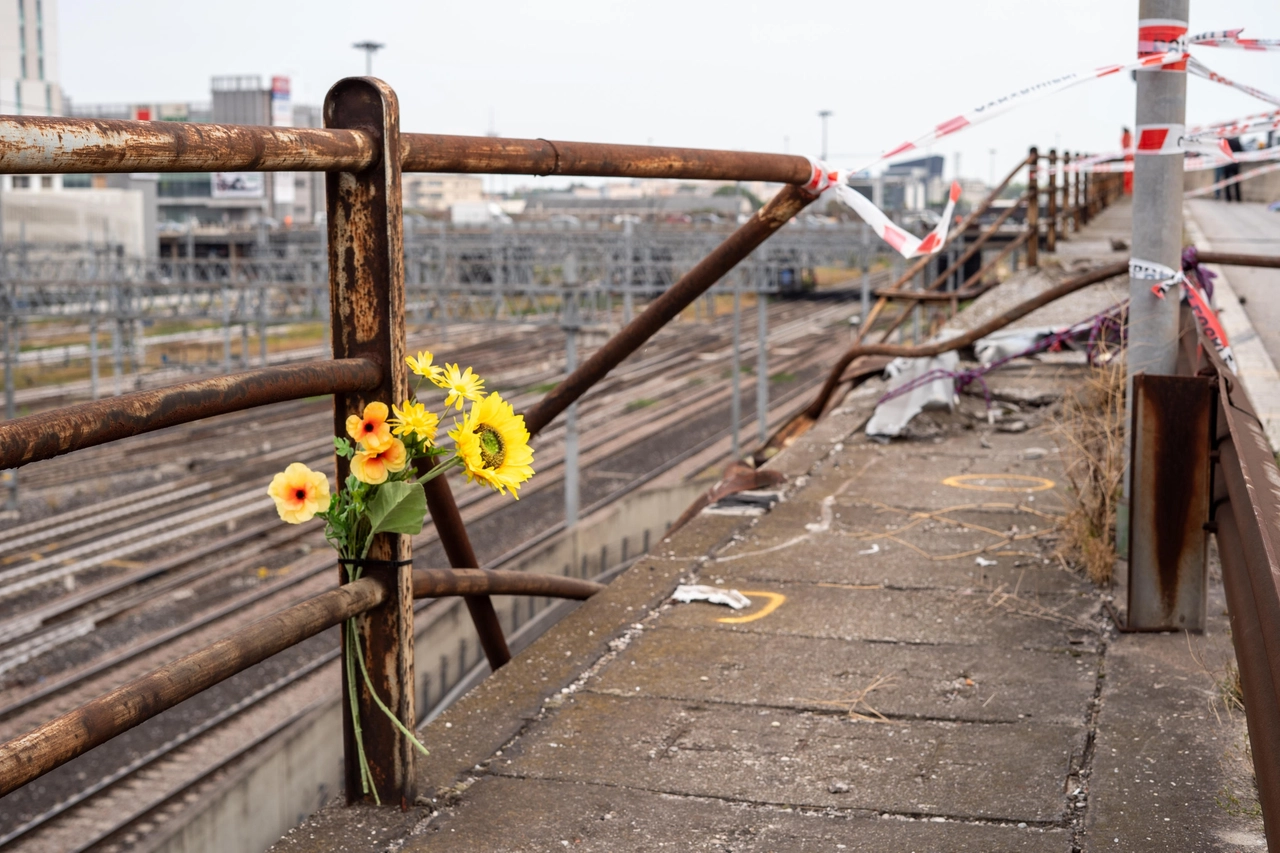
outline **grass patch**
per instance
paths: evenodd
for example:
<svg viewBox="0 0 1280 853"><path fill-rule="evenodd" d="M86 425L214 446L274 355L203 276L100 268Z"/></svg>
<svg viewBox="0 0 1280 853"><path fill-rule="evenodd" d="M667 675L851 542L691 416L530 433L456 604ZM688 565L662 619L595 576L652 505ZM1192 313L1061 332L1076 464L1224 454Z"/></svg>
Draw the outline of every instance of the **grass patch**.
<svg viewBox="0 0 1280 853"><path fill-rule="evenodd" d="M551 391L557 387L559 383L555 382L544 382L530 387L526 393L532 393L545 394Z"/></svg>
<svg viewBox="0 0 1280 853"><path fill-rule="evenodd" d="M768 379L772 382L777 382L782 383L795 381L797 375L791 372L783 371L771 375Z"/></svg>
<svg viewBox="0 0 1280 853"><path fill-rule="evenodd" d="M624 412L630 413L650 407L658 402L655 398L640 398L628 402L625 407Z"/></svg>
<svg viewBox="0 0 1280 853"><path fill-rule="evenodd" d="M1124 459L1123 438L1125 371L1123 359L1115 358L1093 370L1084 382L1066 392L1055 426L1069 484L1068 501L1071 506L1062 524L1062 537L1059 550L1063 557L1082 567L1093 582L1102 586L1110 583L1116 558L1116 511L1121 500Z"/></svg>

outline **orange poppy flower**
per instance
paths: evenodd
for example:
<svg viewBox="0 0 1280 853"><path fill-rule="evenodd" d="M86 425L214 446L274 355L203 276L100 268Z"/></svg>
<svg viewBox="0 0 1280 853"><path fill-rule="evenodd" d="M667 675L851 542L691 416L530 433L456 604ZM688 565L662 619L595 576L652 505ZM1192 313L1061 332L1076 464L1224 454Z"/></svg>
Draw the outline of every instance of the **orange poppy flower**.
<svg viewBox="0 0 1280 853"><path fill-rule="evenodd" d="M364 450L376 453L386 450L394 439L391 432L391 427L388 423L389 411L387 405L381 402L373 402L366 405L362 416L350 415L346 423L347 432L351 439L361 445Z"/></svg>
<svg viewBox="0 0 1280 853"><path fill-rule="evenodd" d="M311 520L316 513L328 511L331 501L328 478L322 473L313 471L301 463L293 462L284 471L275 475L267 491L273 499L281 519L288 523L297 524Z"/></svg>
<svg viewBox="0 0 1280 853"><path fill-rule="evenodd" d="M402 471L407 463L407 452L404 444L398 439L392 438L389 446L378 452L363 450L355 453L350 464L351 472L362 482L372 485L377 485L387 481L389 473Z"/></svg>

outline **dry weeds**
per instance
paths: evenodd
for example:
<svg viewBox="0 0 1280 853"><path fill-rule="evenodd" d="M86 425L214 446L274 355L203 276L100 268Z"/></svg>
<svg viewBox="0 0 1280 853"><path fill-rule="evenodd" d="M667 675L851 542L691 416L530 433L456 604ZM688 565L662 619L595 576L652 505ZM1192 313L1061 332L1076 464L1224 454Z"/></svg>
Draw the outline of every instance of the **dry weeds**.
<svg viewBox="0 0 1280 853"><path fill-rule="evenodd" d="M1116 357L1094 367L1080 386L1066 391L1055 425L1069 487L1068 494L1070 510L1060 524L1061 536L1059 548L1064 557L1084 569L1090 579L1100 585L1110 584L1116 555L1116 511L1122 496L1125 369L1123 359Z"/></svg>

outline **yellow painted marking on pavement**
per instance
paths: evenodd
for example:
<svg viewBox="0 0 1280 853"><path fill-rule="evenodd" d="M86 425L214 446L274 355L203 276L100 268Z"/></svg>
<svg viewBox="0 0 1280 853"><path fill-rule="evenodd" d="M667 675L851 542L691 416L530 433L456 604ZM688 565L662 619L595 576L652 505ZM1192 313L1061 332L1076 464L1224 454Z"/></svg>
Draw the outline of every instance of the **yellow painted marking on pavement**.
<svg viewBox="0 0 1280 853"><path fill-rule="evenodd" d="M785 602L786 596L778 593L763 591L752 591L742 590L743 594L749 596L761 596L769 598L769 602L758 611L744 616L719 618L717 621L722 623L741 624L755 621L765 617L772 613Z"/></svg>
<svg viewBox="0 0 1280 853"><path fill-rule="evenodd" d="M941 481L943 485L963 489L982 491L1036 492L1051 489L1056 485L1055 481L1041 477L1013 474L964 474L948 477ZM1009 485L991 484L984 481L1015 481Z"/></svg>

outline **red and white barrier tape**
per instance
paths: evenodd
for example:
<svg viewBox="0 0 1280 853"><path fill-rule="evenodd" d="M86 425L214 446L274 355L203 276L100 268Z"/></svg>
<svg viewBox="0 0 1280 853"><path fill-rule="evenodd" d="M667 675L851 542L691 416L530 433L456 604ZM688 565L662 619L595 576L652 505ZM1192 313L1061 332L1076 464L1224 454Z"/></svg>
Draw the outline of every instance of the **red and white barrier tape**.
<svg viewBox="0 0 1280 853"><path fill-rule="evenodd" d="M1233 81L1218 73L1213 71L1192 56L1188 63L1188 71L1195 75L1236 89L1265 102L1280 106L1280 98L1250 86Z"/></svg>
<svg viewBox="0 0 1280 853"><path fill-rule="evenodd" d="M1240 136L1244 134L1272 130L1280 128L1280 109L1267 112L1250 115L1227 121L1206 125L1194 126L1188 129L1188 136L1198 138L1213 136L1220 137Z"/></svg>
<svg viewBox="0 0 1280 853"><path fill-rule="evenodd" d="M931 254L939 249L945 242L953 212L961 191L958 183L952 182L947 202L936 227L922 239L911 234L891 221L888 216L871 201L847 184L848 172L833 169L821 161L810 158L812 169L811 179L803 188L816 195L832 189L838 199L856 212L875 232L882 239L905 258L909 259Z"/></svg>
<svg viewBox="0 0 1280 853"><path fill-rule="evenodd" d="M1205 32L1192 37L1188 40L1190 44L1210 47L1233 48L1254 51L1271 51L1280 50L1280 40L1270 39L1263 40L1239 38L1244 28L1228 30Z"/></svg>
<svg viewBox="0 0 1280 853"><path fill-rule="evenodd" d="M1047 95L1069 88L1078 84L1129 70L1179 64L1185 60L1186 54L1180 50L1143 57L1131 62L1106 66L1070 73L1024 88L987 102L937 125L933 129L913 140L904 142L862 167L858 171L872 167L888 159L930 144L970 126L986 121L1015 107Z"/></svg>
<svg viewBox="0 0 1280 853"><path fill-rule="evenodd" d="M1228 368L1235 374L1236 365L1230 345L1216 313L1207 302L1200 290L1189 282L1182 270L1175 270L1159 263L1131 258L1129 262L1130 278L1156 282L1151 289L1156 297L1163 299L1169 289L1180 284L1182 292L1193 312L1204 336L1210 340Z"/></svg>
<svg viewBox="0 0 1280 853"><path fill-rule="evenodd" d="M1273 162L1255 169L1248 170L1206 186L1184 192L1184 198L1194 198L1206 195L1247 179L1257 177L1280 169L1280 162Z"/></svg>

